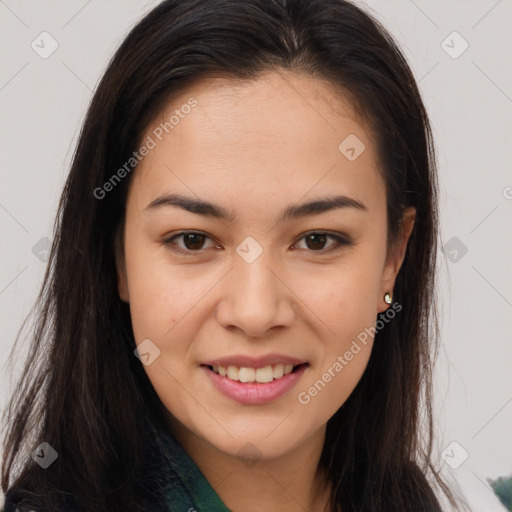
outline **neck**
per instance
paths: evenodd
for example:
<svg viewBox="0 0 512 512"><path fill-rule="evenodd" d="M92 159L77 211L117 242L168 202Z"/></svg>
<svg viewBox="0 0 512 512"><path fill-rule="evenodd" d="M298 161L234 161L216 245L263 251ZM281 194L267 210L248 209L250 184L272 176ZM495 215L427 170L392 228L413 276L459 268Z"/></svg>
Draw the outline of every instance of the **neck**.
<svg viewBox="0 0 512 512"><path fill-rule="evenodd" d="M324 472L316 473L325 437L325 426L300 445L282 456L271 459L251 459L251 448L247 448L247 458L242 459L219 450L204 439L193 434L176 421L172 421L170 425L173 435L196 464L219 497L232 512L258 512L262 510L269 512L324 512L327 508L330 486Z"/></svg>

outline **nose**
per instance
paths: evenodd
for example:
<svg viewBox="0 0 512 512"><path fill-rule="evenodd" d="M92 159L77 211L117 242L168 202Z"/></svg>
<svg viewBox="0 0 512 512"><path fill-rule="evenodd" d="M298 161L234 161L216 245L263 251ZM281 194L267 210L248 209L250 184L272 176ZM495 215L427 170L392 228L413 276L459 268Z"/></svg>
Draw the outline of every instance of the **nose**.
<svg viewBox="0 0 512 512"><path fill-rule="evenodd" d="M271 257L267 257L266 250L254 262L248 263L236 255L234 262L234 266L223 281L222 295L216 310L217 321L226 329L242 331L245 336L255 338L265 338L272 329L281 328L292 325L295 317L295 297L286 280L282 268L272 264Z"/></svg>

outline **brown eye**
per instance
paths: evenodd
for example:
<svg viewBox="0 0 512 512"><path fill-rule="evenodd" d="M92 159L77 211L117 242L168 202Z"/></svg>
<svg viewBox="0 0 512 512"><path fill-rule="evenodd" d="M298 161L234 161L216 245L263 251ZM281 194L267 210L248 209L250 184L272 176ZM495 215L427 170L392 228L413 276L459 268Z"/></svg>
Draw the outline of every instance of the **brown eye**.
<svg viewBox="0 0 512 512"><path fill-rule="evenodd" d="M304 235L300 240L306 240L306 249L307 249L313 252L330 252L331 250L335 250L345 245L351 245L352 243L347 239L343 237L336 235L323 232L315 232ZM329 239L333 240L336 242L330 246L326 249L325 246Z"/></svg>
<svg viewBox="0 0 512 512"><path fill-rule="evenodd" d="M205 235L200 234L196 233L189 233L184 235L183 236L183 241L186 248L190 250L197 250L201 249L205 239Z"/></svg>
<svg viewBox="0 0 512 512"><path fill-rule="evenodd" d="M320 250L324 248L326 242L329 237L324 234L313 234L305 236L307 248L314 250Z"/></svg>
<svg viewBox="0 0 512 512"><path fill-rule="evenodd" d="M186 254L195 252L199 252L205 249L204 244L210 237L202 233L192 232L182 232L164 240L163 243L168 246L173 250L177 252ZM182 240L182 244L177 243L174 241L180 239Z"/></svg>
<svg viewBox="0 0 512 512"><path fill-rule="evenodd" d="M205 244L207 240L211 240L213 244L209 247L219 247L215 245L210 237L203 233L195 232L182 232L168 238L163 241L165 245L170 247L175 252L188 255L206 250ZM344 237L323 232L315 232L304 235L300 240L306 240L306 249L311 252L326 253L338 249L342 246L352 245L351 241ZM332 240L335 242L326 248L325 247L327 241ZM181 244L175 242L181 239Z"/></svg>

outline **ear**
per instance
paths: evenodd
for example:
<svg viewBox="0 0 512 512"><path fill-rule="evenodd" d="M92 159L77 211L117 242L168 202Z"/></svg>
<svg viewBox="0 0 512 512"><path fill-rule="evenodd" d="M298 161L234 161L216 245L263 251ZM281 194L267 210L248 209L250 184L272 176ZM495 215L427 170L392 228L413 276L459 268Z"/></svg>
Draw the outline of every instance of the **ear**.
<svg viewBox="0 0 512 512"><path fill-rule="evenodd" d="M120 299L129 304L129 297L127 281L123 239L124 237L124 226L120 226L117 230L115 236L114 244L115 260L115 264L117 272L118 291Z"/></svg>
<svg viewBox="0 0 512 512"><path fill-rule="evenodd" d="M416 209L413 207L409 207L404 210L401 221L401 224L395 241L389 249L383 270L381 284L380 295L378 298L378 312L385 311L389 306L384 300L384 295L389 292L393 297L393 290L396 278L404 260L408 242L414 226L416 215Z"/></svg>

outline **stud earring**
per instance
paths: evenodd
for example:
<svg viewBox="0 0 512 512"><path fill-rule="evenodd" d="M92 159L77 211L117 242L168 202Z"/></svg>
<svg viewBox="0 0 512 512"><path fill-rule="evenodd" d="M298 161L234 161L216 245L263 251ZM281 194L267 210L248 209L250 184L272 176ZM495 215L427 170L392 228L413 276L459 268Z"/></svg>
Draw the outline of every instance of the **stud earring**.
<svg viewBox="0 0 512 512"><path fill-rule="evenodd" d="M388 291L384 296L384 300L387 304L391 304L392 302L392 298L390 293Z"/></svg>

